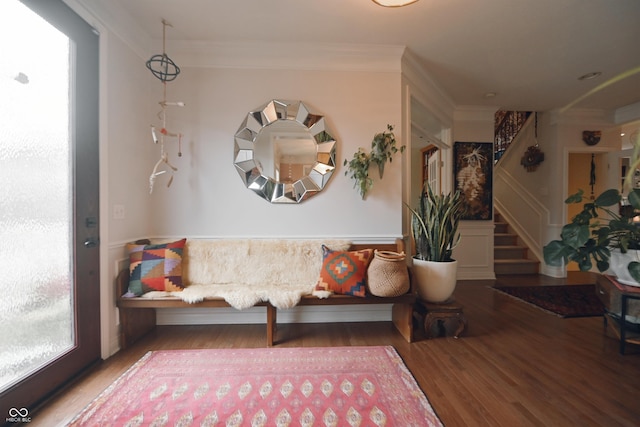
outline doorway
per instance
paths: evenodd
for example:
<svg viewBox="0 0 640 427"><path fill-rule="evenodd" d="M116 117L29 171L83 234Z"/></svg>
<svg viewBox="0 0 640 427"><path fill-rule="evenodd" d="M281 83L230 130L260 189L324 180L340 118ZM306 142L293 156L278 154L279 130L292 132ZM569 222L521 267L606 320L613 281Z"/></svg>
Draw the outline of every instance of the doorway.
<svg viewBox="0 0 640 427"><path fill-rule="evenodd" d="M450 177L442 173L443 165L447 163L449 158L450 138L450 130L441 121L416 99L411 97L411 166L409 201L412 206L420 197L426 182L438 193L449 191L451 183Z"/></svg>
<svg viewBox="0 0 640 427"><path fill-rule="evenodd" d="M430 145L421 151L423 162L423 183L427 183L430 188L437 194L440 194L441 174L441 161L440 150L434 145Z"/></svg>
<svg viewBox="0 0 640 427"><path fill-rule="evenodd" d="M606 153L572 152L568 156L568 171L567 196L577 193L579 190L583 190L585 199L587 200L592 197L596 197L607 188L607 174L608 166ZM575 204L567 204L567 212L566 223L570 222L572 218L582 210L582 203ZM578 265L574 261L567 264L567 271L579 271Z"/></svg>
<svg viewBox="0 0 640 427"><path fill-rule="evenodd" d="M0 412L8 419L28 419L36 406L76 374L100 359L99 267L98 106L98 35L61 0L3 0L0 5L4 23L0 28L0 51L4 52L0 88L3 98L0 107L0 180L3 184L3 196L0 200L0 269L3 275L4 295L0 311L0 341Z"/></svg>

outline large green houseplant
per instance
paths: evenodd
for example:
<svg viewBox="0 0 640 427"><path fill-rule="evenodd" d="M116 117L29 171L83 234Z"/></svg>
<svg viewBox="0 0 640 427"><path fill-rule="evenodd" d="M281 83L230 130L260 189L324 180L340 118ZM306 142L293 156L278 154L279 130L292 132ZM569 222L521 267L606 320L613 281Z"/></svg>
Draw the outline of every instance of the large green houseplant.
<svg viewBox="0 0 640 427"><path fill-rule="evenodd" d="M594 264L601 273L611 268L621 281L630 284L640 281L640 260L634 250L640 249L640 226L634 223L635 210L640 210L640 189L631 189L623 206L623 195L616 189L608 189L593 200L587 200L583 205L583 209L567 224L563 226L559 240L553 240L543 248L544 259L548 265L561 267L571 261L576 262L582 272L592 270ZM583 203L584 192L580 190L575 194L569 196L564 203ZM620 267L617 262L623 262Z"/></svg>
<svg viewBox="0 0 640 427"><path fill-rule="evenodd" d="M408 207L412 214L412 232L416 250L416 254L413 258L413 271L415 276L420 297L426 301L438 303L447 301L453 293L456 283L457 261L452 259L452 252L461 239L458 230L459 223L463 213L463 203L460 191L447 194L436 194L430 186L425 184L416 208Z"/></svg>
<svg viewBox="0 0 640 427"><path fill-rule="evenodd" d="M634 187L634 176L640 169L640 135L631 136L632 152L624 181L622 194L616 189L607 189L595 199L584 203L582 211L562 228L560 240L553 240L543 248L544 261L549 265L561 267L574 260L582 271L592 270L594 261L599 272L611 271L621 282L640 287L640 225L635 224L634 219L640 210L640 190ZM563 108L561 112L566 111L585 98L621 80L640 73L640 66L620 74L598 86ZM581 190L565 199L565 203L582 203L584 194Z"/></svg>

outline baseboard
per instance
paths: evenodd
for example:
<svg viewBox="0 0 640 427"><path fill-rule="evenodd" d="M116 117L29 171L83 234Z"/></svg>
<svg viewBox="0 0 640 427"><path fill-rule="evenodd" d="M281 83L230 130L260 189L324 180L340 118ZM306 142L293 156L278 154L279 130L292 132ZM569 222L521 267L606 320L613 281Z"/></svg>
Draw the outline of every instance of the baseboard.
<svg viewBox="0 0 640 427"><path fill-rule="evenodd" d="M279 310L277 316L278 323L320 323L392 321L391 304L377 304L373 305L309 306L296 307L286 310ZM157 325L164 325L227 324L264 324L266 320L265 307L253 307L242 311L231 308L200 308L194 307L184 309L176 308L156 309Z"/></svg>
<svg viewBox="0 0 640 427"><path fill-rule="evenodd" d="M487 271L486 269L476 270L475 271L471 269L462 272L460 268L457 273L457 280L492 280L496 279L495 273L492 271Z"/></svg>

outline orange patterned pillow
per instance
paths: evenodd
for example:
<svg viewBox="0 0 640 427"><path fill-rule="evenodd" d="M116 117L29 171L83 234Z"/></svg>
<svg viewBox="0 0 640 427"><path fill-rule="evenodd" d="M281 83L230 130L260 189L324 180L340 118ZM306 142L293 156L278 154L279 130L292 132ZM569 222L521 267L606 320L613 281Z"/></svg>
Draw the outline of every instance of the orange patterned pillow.
<svg viewBox="0 0 640 427"><path fill-rule="evenodd" d="M367 269L373 254L373 249L368 249L356 251L333 251L323 245L323 264L320 273L320 277L316 285L315 290L328 291L338 294L351 295L360 297L364 297L366 292L366 279Z"/></svg>

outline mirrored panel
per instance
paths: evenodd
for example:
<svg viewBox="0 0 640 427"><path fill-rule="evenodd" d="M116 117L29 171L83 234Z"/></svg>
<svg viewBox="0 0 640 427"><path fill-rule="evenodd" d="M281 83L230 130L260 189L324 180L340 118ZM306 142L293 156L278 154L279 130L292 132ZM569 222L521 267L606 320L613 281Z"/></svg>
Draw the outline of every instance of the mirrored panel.
<svg viewBox="0 0 640 427"><path fill-rule="evenodd" d="M324 117L311 113L301 101L272 100L255 110L248 113L235 135L234 154L234 164L246 187L271 203L298 203L311 197L320 192L327 184L335 169L335 154L336 142L326 129Z"/></svg>

